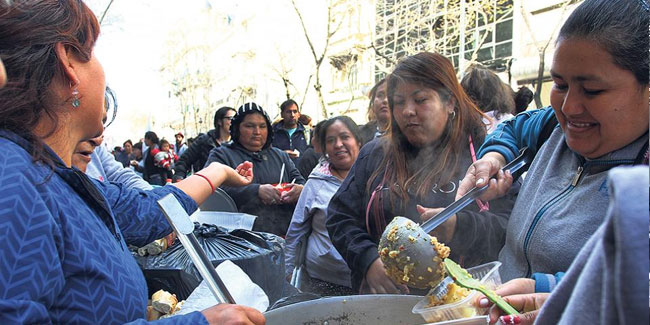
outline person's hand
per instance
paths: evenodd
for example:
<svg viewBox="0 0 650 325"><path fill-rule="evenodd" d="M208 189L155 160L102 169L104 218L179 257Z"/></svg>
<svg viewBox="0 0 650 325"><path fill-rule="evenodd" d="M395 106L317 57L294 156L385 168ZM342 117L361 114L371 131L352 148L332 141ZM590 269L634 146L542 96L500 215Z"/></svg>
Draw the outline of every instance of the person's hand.
<svg viewBox="0 0 650 325"><path fill-rule="evenodd" d="M517 278L504 283L495 290L496 294L502 297L508 301L506 297L516 300L519 299L516 303L524 307L530 307L539 301L542 297L532 297L535 293L535 280L528 278ZM479 295L473 303L477 306L485 308L492 306L492 302L487 299L484 295ZM491 323L496 322L499 318L501 310L495 306L490 311L490 319ZM516 310L526 312L535 310L540 308L528 310L521 309L512 304ZM536 311L530 323L531 325L534 320L536 316ZM520 321L524 320L520 314ZM528 306L521 305L521 304L528 304ZM526 317L532 316L532 314Z"/></svg>
<svg viewBox="0 0 650 325"><path fill-rule="evenodd" d="M219 304L201 311L201 312L208 322L210 324L227 324L248 325L252 324L257 325L261 325L265 324L265 319L262 313L250 307L240 305L226 304Z"/></svg>
<svg viewBox="0 0 650 325"><path fill-rule="evenodd" d="M509 281L501 285L495 290L496 294L503 297L507 296L523 294L530 294L535 292L535 280L528 278L517 278ZM483 295L479 294L473 303L477 306L485 308L490 306L491 302Z"/></svg>
<svg viewBox="0 0 650 325"><path fill-rule="evenodd" d="M3 64L1 60L0 61L0 88L4 87L4 86L6 83L6 72Z"/></svg>
<svg viewBox="0 0 650 325"><path fill-rule="evenodd" d="M243 186L251 184L253 177L253 166L251 162L245 161L236 167L236 169L233 169L226 165L221 165L225 172L226 177L222 184L228 186ZM216 161L211 164L218 164Z"/></svg>
<svg viewBox="0 0 650 325"><path fill-rule="evenodd" d="M247 180L249 185L252 182L253 178L253 165L252 163L248 161L244 161L244 162L238 165L235 170L238 174Z"/></svg>
<svg viewBox="0 0 650 325"><path fill-rule="evenodd" d="M267 205L278 204L280 203L280 193L277 188L270 184L263 184L259 186L258 196L262 202Z"/></svg>
<svg viewBox="0 0 650 325"><path fill-rule="evenodd" d="M286 188L290 188L290 190L286 192L282 192L281 195L280 202L286 204L291 204L297 202L300 196L301 192L303 188L303 185L297 184L288 184L284 187Z"/></svg>
<svg viewBox="0 0 650 325"><path fill-rule="evenodd" d="M505 159L501 154L494 152L489 152L482 158L473 163L469 168L459 186L456 196L456 200L460 198L473 188L479 186L483 186L489 182L489 187L482 194L480 199L486 201L505 195L508 190L511 186L513 181L512 175L508 172L505 173L500 170L506 165ZM496 179L489 178L496 175Z"/></svg>
<svg viewBox="0 0 650 325"><path fill-rule="evenodd" d="M542 306L551 293L530 293L528 294L520 294L505 296L502 298L515 309L520 312L520 315L504 315L502 310L495 305L491 307L489 312L490 324L493 324L500 320L504 324L517 324L526 325L533 324Z"/></svg>
<svg viewBox="0 0 650 325"><path fill-rule="evenodd" d="M290 150L284 150L284 152L286 152L289 156L290 158L294 159L299 157L299 153L298 151Z"/></svg>
<svg viewBox="0 0 650 325"><path fill-rule="evenodd" d="M438 240L442 242L446 242L450 241L453 237L455 230L457 215L455 214L448 219L430 233L431 236L435 236ZM418 205L416 207L422 221L424 222L430 219L445 209L443 208L428 208Z"/></svg>
<svg viewBox="0 0 650 325"><path fill-rule="evenodd" d="M408 287L405 285L396 286L394 282L386 275L384 265L380 258L377 258L370 266L366 274L364 281L367 285L366 289L362 284L362 290L361 294L397 294L401 293L408 294L409 292Z"/></svg>
<svg viewBox="0 0 650 325"><path fill-rule="evenodd" d="M131 166L136 166L138 165L138 161L134 160L131 160L130 163Z"/></svg>
<svg viewBox="0 0 650 325"><path fill-rule="evenodd" d="M524 294L535 293L535 280L528 278L517 278L509 281L502 285L497 288L496 293L501 296L507 296L520 294Z"/></svg>

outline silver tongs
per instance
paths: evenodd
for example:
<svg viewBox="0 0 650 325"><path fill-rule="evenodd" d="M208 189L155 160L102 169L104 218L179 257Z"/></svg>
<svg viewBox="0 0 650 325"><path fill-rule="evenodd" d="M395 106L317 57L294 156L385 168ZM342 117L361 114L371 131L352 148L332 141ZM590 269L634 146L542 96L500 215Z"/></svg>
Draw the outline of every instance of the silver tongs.
<svg viewBox="0 0 650 325"><path fill-rule="evenodd" d="M425 233L429 233L453 215L460 211L480 196L489 186L489 180L487 184L481 187L475 187L459 199L455 201L434 217L424 222L421 226ZM502 171L510 171L514 179L518 178L519 175L528 169L531 161L533 160L534 156L531 151L526 147L520 150L520 155L502 168Z"/></svg>
<svg viewBox="0 0 650 325"><path fill-rule="evenodd" d="M216 299L218 303L224 303L235 304L235 302L225 285L217 273L211 262L193 234L194 226L188 215L177 200L172 194L168 194L157 202L165 216L176 233L178 238L206 283Z"/></svg>

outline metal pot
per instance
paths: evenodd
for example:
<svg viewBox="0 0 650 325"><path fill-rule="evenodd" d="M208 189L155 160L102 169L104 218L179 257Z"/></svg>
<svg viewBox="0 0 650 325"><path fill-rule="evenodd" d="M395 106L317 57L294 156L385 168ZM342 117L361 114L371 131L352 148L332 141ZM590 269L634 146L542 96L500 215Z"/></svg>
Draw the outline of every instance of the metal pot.
<svg viewBox="0 0 650 325"><path fill-rule="evenodd" d="M414 305L423 298L422 296L402 295L356 295L352 296L329 297L298 303L275 309L265 313L266 323L271 325L280 324L329 325L400 324L423 324L427 322L418 314L413 314L411 311Z"/></svg>

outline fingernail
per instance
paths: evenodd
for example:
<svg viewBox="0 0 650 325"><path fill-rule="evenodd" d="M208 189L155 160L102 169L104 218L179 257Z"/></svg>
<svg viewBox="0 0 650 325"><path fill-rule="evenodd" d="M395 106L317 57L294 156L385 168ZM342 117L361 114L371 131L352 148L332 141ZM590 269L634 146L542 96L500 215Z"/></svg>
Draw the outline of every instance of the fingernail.
<svg viewBox="0 0 650 325"><path fill-rule="evenodd" d="M489 306L489 300L487 298L483 298L479 300L479 305L480 307L485 308Z"/></svg>
<svg viewBox="0 0 650 325"><path fill-rule="evenodd" d="M476 181L476 185L481 185L486 181L482 178L481 178Z"/></svg>
<svg viewBox="0 0 650 325"><path fill-rule="evenodd" d="M505 315L507 316L502 316L500 317L500 321L504 324L520 324L521 321L519 316L517 315Z"/></svg>

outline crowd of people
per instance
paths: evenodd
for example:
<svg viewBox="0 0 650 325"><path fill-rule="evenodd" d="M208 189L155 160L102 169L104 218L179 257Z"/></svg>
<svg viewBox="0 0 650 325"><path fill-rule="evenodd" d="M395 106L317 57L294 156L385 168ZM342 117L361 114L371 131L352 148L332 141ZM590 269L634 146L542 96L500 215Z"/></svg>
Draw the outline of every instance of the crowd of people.
<svg viewBox="0 0 650 325"><path fill-rule="evenodd" d="M286 276L288 280L301 262L308 282L300 289L324 296L363 294L427 294L388 277L378 251L379 239L394 216L403 216L421 224L476 186L488 186L481 198L434 229L431 234L451 249L450 257L466 268L497 260L504 285L496 291L522 314L505 316L494 306L490 311L490 322L524 323L647 323L645 280L649 259L644 233L648 225L649 19L647 0L584 0L559 29L551 70L550 107L527 110L533 95L526 87L514 91L489 69L473 64L459 81L451 61L440 53L424 52L404 58L369 91L368 123L359 126L348 116L336 116L313 124L292 98L279 105L281 118L273 122L260 103L248 102L236 108L224 106L215 111L213 129L186 142L182 132L175 134L173 144L149 130L138 143L128 140L111 152L103 143L103 132L117 114L115 95L105 84L104 70L92 51L101 29L95 16L81 0L0 2L0 146L6 154L0 166L0 232L5 238L0 254L0 321L14 323L144 323L147 300L146 282L126 245L144 245L173 231L156 205L156 200L171 193L190 214L219 187L232 198L240 212L257 216L252 229L285 237ZM264 317L258 310L238 305L220 304L201 311L165 319L168 323L264 324ZM516 178L500 170L525 148L535 156L525 177ZM489 300L479 296L476 306L490 306Z"/></svg>

